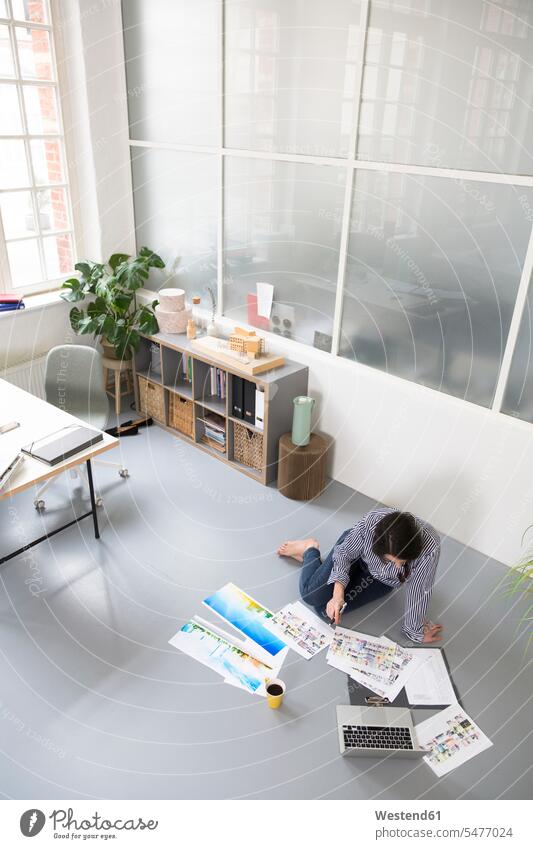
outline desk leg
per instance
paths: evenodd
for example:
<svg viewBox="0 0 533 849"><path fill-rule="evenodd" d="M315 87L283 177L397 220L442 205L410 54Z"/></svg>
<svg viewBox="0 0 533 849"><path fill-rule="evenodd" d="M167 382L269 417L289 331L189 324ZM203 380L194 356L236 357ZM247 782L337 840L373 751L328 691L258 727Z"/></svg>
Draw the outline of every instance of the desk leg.
<svg viewBox="0 0 533 849"><path fill-rule="evenodd" d="M98 539L100 538L98 523L97 512L97 508L95 498L92 474L91 460L87 460L86 463L89 488L91 504L91 510L93 519L95 538Z"/></svg>

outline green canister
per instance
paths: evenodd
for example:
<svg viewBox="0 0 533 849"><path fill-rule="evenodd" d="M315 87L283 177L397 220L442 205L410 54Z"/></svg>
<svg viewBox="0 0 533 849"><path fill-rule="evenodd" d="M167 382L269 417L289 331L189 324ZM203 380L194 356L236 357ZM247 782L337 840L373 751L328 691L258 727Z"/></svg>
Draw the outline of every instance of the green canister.
<svg viewBox="0 0 533 849"><path fill-rule="evenodd" d="M294 406L292 430L292 443L298 446L304 446L308 444L310 440L311 428L311 419L312 413L316 400L308 396L298 396L293 399Z"/></svg>

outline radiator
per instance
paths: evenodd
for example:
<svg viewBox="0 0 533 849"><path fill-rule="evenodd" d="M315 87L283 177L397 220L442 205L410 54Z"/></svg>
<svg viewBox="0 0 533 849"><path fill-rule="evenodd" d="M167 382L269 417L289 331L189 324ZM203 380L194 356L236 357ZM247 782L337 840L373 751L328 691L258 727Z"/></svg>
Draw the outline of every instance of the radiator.
<svg viewBox="0 0 533 849"><path fill-rule="evenodd" d="M0 372L0 377L42 399L45 398L44 380L46 355L40 355L31 360L20 362L9 367Z"/></svg>

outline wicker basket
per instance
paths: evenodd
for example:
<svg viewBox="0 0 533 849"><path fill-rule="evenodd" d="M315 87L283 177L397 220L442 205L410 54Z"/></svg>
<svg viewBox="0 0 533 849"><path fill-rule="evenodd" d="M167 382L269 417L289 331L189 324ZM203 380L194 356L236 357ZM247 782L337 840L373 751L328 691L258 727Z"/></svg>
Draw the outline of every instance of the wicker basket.
<svg viewBox="0 0 533 849"><path fill-rule="evenodd" d="M193 402L183 398L173 393L169 393L169 426L175 429L193 439L194 429L194 417Z"/></svg>
<svg viewBox="0 0 533 849"><path fill-rule="evenodd" d="M263 470L263 435L259 433L255 433L244 426L234 423L234 459L238 462L255 469Z"/></svg>
<svg viewBox="0 0 533 849"><path fill-rule="evenodd" d="M139 394L139 400L140 410L148 415L161 422L165 422L164 390L162 386L149 380L142 376L138 376Z"/></svg>

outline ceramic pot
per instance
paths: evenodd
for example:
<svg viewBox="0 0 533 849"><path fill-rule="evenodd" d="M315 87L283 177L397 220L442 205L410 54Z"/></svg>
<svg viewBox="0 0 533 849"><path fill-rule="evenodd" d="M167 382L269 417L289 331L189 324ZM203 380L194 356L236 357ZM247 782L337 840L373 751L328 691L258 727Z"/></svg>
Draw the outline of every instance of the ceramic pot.
<svg viewBox="0 0 533 849"><path fill-rule="evenodd" d="M310 440L311 428L311 418L313 409L315 404L315 400L308 396L297 396L293 401L294 408L293 412L292 439L293 444L297 446L304 446L308 444Z"/></svg>

